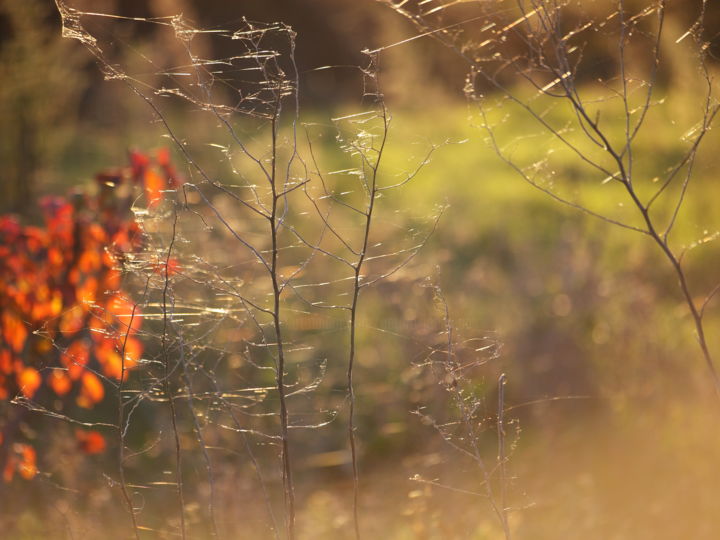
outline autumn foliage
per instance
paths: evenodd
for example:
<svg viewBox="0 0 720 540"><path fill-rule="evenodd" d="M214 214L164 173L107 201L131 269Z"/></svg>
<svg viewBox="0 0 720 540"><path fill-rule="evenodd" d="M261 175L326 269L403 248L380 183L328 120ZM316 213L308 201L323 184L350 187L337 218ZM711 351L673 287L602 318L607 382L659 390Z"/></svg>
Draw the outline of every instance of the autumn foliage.
<svg viewBox="0 0 720 540"><path fill-rule="evenodd" d="M138 364L143 348L138 335L143 315L123 288L122 270L124 261L142 248L143 233L131 210L141 188L144 192L145 205L152 209L162 201L165 190L177 187L179 179L166 150L161 150L153 157L131 151L129 167L97 174L95 188L74 192L68 197L45 197L39 203L43 222L41 226L23 225L15 216L0 216L0 404L34 402L59 404L64 409L75 406L89 410L105 399L107 382L123 379ZM0 454L4 481L11 481L16 472L27 480L37 472L35 450L29 441L20 441L19 421L4 413L0 419ZM96 431L76 430L79 449L91 454L105 450L104 437Z"/></svg>

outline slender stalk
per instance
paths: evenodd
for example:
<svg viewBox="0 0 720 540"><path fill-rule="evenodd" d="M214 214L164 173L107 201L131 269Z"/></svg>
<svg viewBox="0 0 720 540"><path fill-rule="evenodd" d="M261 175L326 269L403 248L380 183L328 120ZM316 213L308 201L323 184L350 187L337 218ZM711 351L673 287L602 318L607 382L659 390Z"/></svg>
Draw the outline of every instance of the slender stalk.
<svg viewBox="0 0 720 540"><path fill-rule="evenodd" d="M507 492L506 460L505 439L504 414L504 401L505 385L507 381L507 376L503 372L498 379L497 425L498 449L498 463L500 476L499 480L500 484L500 504L501 520L505 535L508 540L511 540L511 534L508 517Z"/></svg>
<svg viewBox="0 0 720 540"><path fill-rule="evenodd" d="M170 282L167 270L176 238L177 214L175 212L172 229L172 234L166 257L162 298L163 328L161 340L161 347L164 372L163 381L164 391L169 403L175 450L176 476L177 493L181 526L181 537L185 540L186 536L185 507L182 474L182 452L177 419L177 412L173 393L170 383L170 361L168 347L168 331L170 323L168 315L168 301Z"/></svg>
<svg viewBox="0 0 720 540"><path fill-rule="evenodd" d="M493 511L501 524L506 540L511 538L508 524L504 490L501 494L501 500L498 500L493 487L492 477L493 473L488 467L482 454L480 446L482 422L476 418L476 407L479 402L472 400L468 403L468 397L463 388L463 383L467 382L460 365L457 360L454 331L447 302L439 286L433 286L436 298L442 307L446 338L445 343L445 359L444 363L445 375L451 375L451 381L443 383L451 394L460 416L460 424L463 428L462 443L455 443L448 436L443 434L443 438L450 443L452 447L471 458L476 464L482 476L482 484L487 498ZM504 456L504 432L499 443L499 455ZM501 474L502 490L505 485L504 471L500 469ZM502 399L504 404L504 393L498 396L498 405ZM498 384L504 383L503 375ZM503 421L499 418L498 429ZM497 414L501 414L502 406ZM467 444L469 448L462 445Z"/></svg>
<svg viewBox="0 0 720 540"><path fill-rule="evenodd" d="M134 536L138 540L140 538L137 519L134 506L128 490L124 467L125 455L125 431L124 426L126 421L125 412L125 404L123 400L123 395L124 383L127 371L125 360L125 350L127 341L132 324L136 314L137 305L133 305L127 332L125 333L123 345L121 352L121 376L118 385L117 396L118 424L117 428L118 432L118 468L120 487L123 498L129 512Z"/></svg>
<svg viewBox="0 0 720 540"><path fill-rule="evenodd" d="M716 394L720 399L720 380L713 357L709 349L705 334L703 315L692 296L681 261L670 248L668 240L659 234L647 208L639 199L630 182L625 182L624 184L633 202L640 212L646 224L649 234L670 264L678 280L683 299L687 306L692 317L699 345L701 349L706 366L711 375Z"/></svg>
<svg viewBox="0 0 720 540"><path fill-rule="evenodd" d="M211 533L214 538L219 538L217 523L215 512L215 484L213 476L213 472L212 463L198 417L194 404L194 394L192 382L187 365L187 360L185 356L185 348L186 346L180 329L174 328L175 333L179 339L178 347L180 356L179 360L182 367L182 379L187 389L188 401L188 405L196 435L203 457L207 474L210 492L209 495L208 510L212 528ZM166 264L164 271L167 273L168 269Z"/></svg>
<svg viewBox="0 0 720 540"><path fill-rule="evenodd" d="M270 273L273 291L273 310L272 317L276 337L277 357L276 382L279 397L280 407L281 437L281 455L283 471L283 480L286 514L286 532L288 540L293 540L295 536L295 496L289 446L289 418L286 400L286 390L284 378L285 360L281 319L281 298L282 290L278 274L278 254L279 250L278 235L278 202L284 195L277 190L277 134L281 103L280 89L278 89L271 125L272 141L271 172L271 178L270 182L272 201L271 213L268 219L270 225L271 243L271 254Z"/></svg>
<svg viewBox="0 0 720 540"><path fill-rule="evenodd" d="M349 353L347 373L347 391L349 399L348 438L350 447L353 477L353 517L355 538L360 539L359 500L360 495L359 484L359 473L356 436L355 415L356 398L354 388L354 371L357 347L356 342L357 315L361 288L364 286L362 280L362 269L367 256L374 208L378 190L378 174L388 136L388 114L384 101L380 99L383 128L380 145L377 151L376 160L371 165L371 177L368 192L368 202L364 214L364 221L362 247L354 267L352 302L350 306L350 334Z"/></svg>

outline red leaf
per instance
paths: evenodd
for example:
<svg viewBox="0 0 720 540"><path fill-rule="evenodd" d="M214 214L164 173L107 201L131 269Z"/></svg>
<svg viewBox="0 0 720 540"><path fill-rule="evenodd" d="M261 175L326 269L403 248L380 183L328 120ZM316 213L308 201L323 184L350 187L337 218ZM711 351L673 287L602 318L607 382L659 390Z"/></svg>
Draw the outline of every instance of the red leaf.
<svg viewBox="0 0 720 540"><path fill-rule="evenodd" d="M178 273L181 268L179 261L175 258L170 257L167 261L163 260L155 264L153 269L154 273L158 274L166 278L166 277L174 275Z"/></svg>
<svg viewBox="0 0 720 540"><path fill-rule="evenodd" d="M141 180L144 175L146 170L149 166L150 160L147 156L137 151L132 150L129 155L131 166L132 175L133 181L137 183Z"/></svg>
<svg viewBox="0 0 720 540"><path fill-rule="evenodd" d="M166 190L165 179L150 168L145 172L144 179L144 183L145 191L148 202L148 206L152 208L156 207L163 199L163 195L162 190Z"/></svg>
<svg viewBox="0 0 720 540"><path fill-rule="evenodd" d="M4 311L0 320L2 325L2 335L6 343L8 343L14 352L21 352L23 348L28 335L28 331L22 321L14 314L8 311Z"/></svg>
<svg viewBox="0 0 720 540"><path fill-rule="evenodd" d="M6 349L2 349L0 352L0 372L7 374L11 374L13 370L12 353Z"/></svg>
<svg viewBox="0 0 720 540"><path fill-rule="evenodd" d="M42 382L41 376L37 370L31 367L25 367L20 373L18 377L18 386L25 397L29 399L33 397Z"/></svg>
<svg viewBox="0 0 720 540"><path fill-rule="evenodd" d="M162 169L165 176L170 187L178 187L182 182L170 160L170 151L164 147L156 150L156 160L158 164Z"/></svg>
<svg viewBox="0 0 720 540"><path fill-rule="evenodd" d="M106 441L102 434L96 431L86 431L77 429L75 435L78 442L78 446L83 453L92 454L98 454L104 452L106 448Z"/></svg>
<svg viewBox="0 0 720 540"><path fill-rule="evenodd" d="M21 453L21 460L18 466L18 470L20 474L24 479L29 480L33 478L37 474L36 457L35 449L31 446L23 443L20 453Z"/></svg>
<svg viewBox="0 0 720 540"><path fill-rule="evenodd" d="M61 354L61 363L67 368L70 379L75 380L79 379L84 371L89 358L89 348L87 342L84 340L76 340Z"/></svg>
<svg viewBox="0 0 720 540"><path fill-rule="evenodd" d="M120 355L115 349L114 341L109 339L103 341L95 350L95 355L102 368L104 374L109 377L112 377L119 380L122 374L122 360Z"/></svg>
<svg viewBox="0 0 720 540"><path fill-rule="evenodd" d="M78 405L85 408L91 408L98 403L104 398L105 392L102 381L93 373L86 371L82 374L81 387L81 392L77 399Z"/></svg>
<svg viewBox="0 0 720 540"><path fill-rule="evenodd" d="M52 370L52 371L48 379L48 383L55 393L59 396L63 396L71 390L72 386L72 382L68 374L60 370Z"/></svg>
<svg viewBox="0 0 720 540"><path fill-rule="evenodd" d="M85 312L81 305L76 305L63 313L60 318L59 327L60 332L66 335L73 335L82 329L85 325Z"/></svg>
<svg viewBox="0 0 720 540"><path fill-rule="evenodd" d="M106 308L107 313L110 317L107 321L112 324L119 324L117 329L122 335L127 332L134 333L138 331L141 325L142 319L142 315L140 309L133 303L119 295L113 295L107 303Z"/></svg>

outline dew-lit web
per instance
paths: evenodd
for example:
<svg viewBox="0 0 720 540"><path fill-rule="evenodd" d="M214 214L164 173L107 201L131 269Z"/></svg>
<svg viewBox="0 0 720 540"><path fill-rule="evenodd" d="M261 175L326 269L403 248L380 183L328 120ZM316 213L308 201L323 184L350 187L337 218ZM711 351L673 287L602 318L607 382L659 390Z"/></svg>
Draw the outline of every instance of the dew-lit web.
<svg viewBox="0 0 720 540"><path fill-rule="evenodd" d="M396 204L437 150L433 145L410 157L411 166L397 171L383 163L392 122L378 80L380 53L367 51L367 64L357 67L363 84L360 101L333 117L303 116L300 106L300 76L294 59L295 35L290 26L242 21L227 29L197 30L182 18L128 19L100 13L82 13L59 1L65 36L79 40L95 55L107 79L123 86L145 104L174 156L179 173L174 186L167 185L154 200L139 195L132 209L144 232L144 247L124 260L125 289L131 290L145 348L142 360L116 388L118 407L113 420L121 465L106 473L129 509L134 532L150 529L184 535L219 534L230 518L228 503L243 505L243 530L263 535L292 536L296 510L295 481L307 468L340 465L355 491L348 498L357 515L361 437L370 416L363 409L364 394L382 382L382 363L405 364L401 371L408 377L430 365L429 375L437 376L437 341L443 339L447 327L436 315L432 293L418 283L417 257L438 226L443 207L428 216ZM116 25L148 27L154 32L170 34L181 51L171 65L158 51L128 44L122 61L112 54ZM414 301L428 321L406 325L402 315L413 287L420 289ZM470 348L474 369L496 353L493 339L485 348ZM418 384L398 387L385 406L406 402ZM365 345L387 339L393 346L372 346L373 363L363 360ZM351 383L359 368L367 375L362 391ZM164 514L156 517L148 510L164 504ZM229 55L215 58L218 41ZM397 358L377 358L384 351L395 351Z"/></svg>

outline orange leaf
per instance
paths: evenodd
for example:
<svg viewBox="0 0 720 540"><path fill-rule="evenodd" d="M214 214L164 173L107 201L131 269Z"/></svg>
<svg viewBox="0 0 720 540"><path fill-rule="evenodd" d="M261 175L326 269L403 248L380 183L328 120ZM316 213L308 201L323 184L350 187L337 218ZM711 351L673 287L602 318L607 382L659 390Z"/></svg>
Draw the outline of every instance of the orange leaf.
<svg viewBox="0 0 720 540"><path fill-rule="evenodd" d="M62 251L56 247L52 247L48 250L47 255L49 264L53 266L62 266L64 262L64 257Z"/></svg>
<svg viewBox="0 0 720 540"><path fill-rule="evenodd" d="M83 304L94 303L97 297L98 285L98 280L92 276L85 279L85 281L77 288L76 293L78 303Z"/></svg>
<svg viewBox="0 0 720 540"><path fill-rule="evenodd" d="M98 454L104 452L106 448L106 441L102 434L96 431L86 431L77 429L75 434L80 450L88 454Z"/></svg>
<svg viewBox="0 0 720 540"><path fill-rule="evenodd" d="M61 355L61 363L67 368L70 379L75 380L79 379L84 371L84 367L87 363L89 359L89 350L88 343L84 340L77 340L70 344L70 345Z"/></svg>
<svg viewBox="0 0 720 540"><path fill-rule="evenodd" d="M161 202L163 198L162 190L166 189L165 180L151 168L145 171L144 180L145 193L148 201L148 205L151 209L155 207Z"/></svg>
<svg viewBox="0 0 720 540"><path fill-rule="evenodd" d="M155 264L153 269L154 273L158 274L166 278L170 276L174 275L178 273L181 267L179 261L175 258L168 258L170 259L160 261Z"/></svg>
<svg viewBox="0 0 720 540"><path fill-rule="evenodd" d="M64 372L60 370L53 370L49 376L48 383L53 390L58 396L62 396L68 393L72 386L72 382L69 376Z"/></svg>
<svg viewBox="0 0 720 540"><path fill-rule="evenodd" d="M134 333L140 328L141 322L141 313L139 308L133 303L118 295L114 295L107 303L106 309L109 314L115 317L120 324L119 331L123 334L127 332Z"/></svg>
<svg viewBox="0 0 720 540"><path fill-rule="evenodd" d="M83 308L81 305L76 305L66 311L61 316L59 326L60 332L67 336L67 335L71 335L76 333L82 329L85 323L85 316Z"/></svg>
<svg viewBox="0 0 720 540"><path fill-rule="evenodd" d="M107 234L105 230L101 225L96 223L91 223L87 230L90 238L98 244L103 245L108 242L108 238Z"/></svg>
<svg viewBox="0 0 720 540"><path fill-rule="evenodd" d="M21 320L11 312L5 311L2 315L2 333L5 340L15 352L21 352L27 338L28 332Z"/></svg>
<svg viewBox="0 0 720 540"><path fill-rule="evenodd" d="M111 268L106 274L103 280L103 289L107 291L115 291L120 288L121 278L121 273L116 270Z"/></svg>
<svg viewBox="0 0 720 540"><path fill-rule="evenodd" d="M11 351L3 348L0 352L0 372L7 374L12 373L13 369L12 355Z"/></svg>
<svg viewBox="0 0 720 540"><path fill-rule="evenodd" d="M156 160L158 164L162 169L165 176L170 187L177 187L181 182L181 181L174 167L171 162L169 150L164 146L156 151Z"/></svg>
<svg viewBox="0 0 720 540"><path fill-rule="evenodd" d="M138 151L132 150L130 153L130 158L132 174L133 179L136 183L143 176L146 170L150 163L150 159L146 156Z"/></svg>
<svg viewBox="0 0 720 540"><path fill-rule="evenodd" d="M24 231L27 248L33 253L39 251L42 247L46 245L48 241L46 232L38 227L26 227Z"/></svg>
<svg viewBox="0 0 720 540"><path fill-rule="evenodd" d="M112 329L108 327L110 322L105 320L111 318L106 314L99 313L101 314L95 313L89 320L89 328L91 337L94 342L101 342L103 341L113 334Z"/></svg>
<svg viewBox="0 0 720 540"><path fill-rule="evenodd" d="M105 391L102 382L95 374L88 371L85 371L82 376L80 397L78 396L77 401L78 405L85 408L91 408L98 403L104 398Z"/></svg>
<svg viewBox="0 0 720 540"><path fill-rule="evenodd" d="M114 344L111 340L106 340L99 345L95 350L95 355L102 368L105 375L116 379L120 379L122 372L122 360L120 354L115 349Z"/></svg>
<svg viewBox="0 0 720 540"><path fill-rule="evenodd" d="M18 466L18 470L20 474L24 479L29 480L33 478L37 474L36 457L35 449L31 446L27 445L22 445L21 456L22 454L22 460Z"/></svg>
<svg viewBox="0 0 720 540"><path fill-rule="evenodd" d="M139 340L133 337L128 337L127 341L121 338L119 340L119 351L124 352L125 366L126 369L130 369L136 366L139 361L143 351L143 345Z"/></svg>
<svg viewBox="0 0 720 540"><path fill-rule="evenodd" d="M18 377L18 384L22 392L26 398L31 399L41 384L41 377L38 371L31 367L25 367Z"/></svg>
<svg viewBox="0 0 720 540"><path fill-rule="evenodd" d="M162 167L166 167L171 164L170 159L170 153L167 147L162 147L157 149L155 154L157 163Z"/></svg>
<svg viewBox="0 0 720 540"><path fill-rule="evenodd" d="M93 273L100 269L102 262L100 254L96 251L89 249L84 251L80 257L78 264L78 266L81 272L87 274Z"/></svg>
<svg viewBox="0 0 720 540"><path fill-rule="evenodd" d="M52 294L52 297L50 303L50 317L53 318L60 314L62 310L62 294L57 291Z"/></svg>

